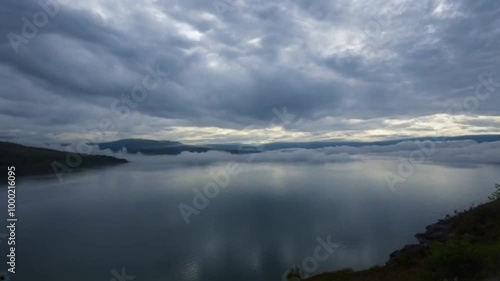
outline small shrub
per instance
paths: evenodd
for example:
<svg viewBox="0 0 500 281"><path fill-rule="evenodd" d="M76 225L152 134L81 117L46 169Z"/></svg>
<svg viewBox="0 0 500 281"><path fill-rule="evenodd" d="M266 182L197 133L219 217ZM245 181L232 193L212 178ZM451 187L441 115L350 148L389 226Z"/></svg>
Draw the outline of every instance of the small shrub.
<svg viewBox="0 0 500 281"><path fill-rule="evenodd" d="M495 201L500 199L500 184L495 184L495 186L496 190L492 193L493 194L489 196L488 199L492 201Z"/></svg>
<svg viewBox="0 0 500 281"><path fill-rule="evenodd" d="M287 274L287 280L293 280L293 278L301 280L304 280L304 274L300 266L295 265L290 268Z"/></svg>

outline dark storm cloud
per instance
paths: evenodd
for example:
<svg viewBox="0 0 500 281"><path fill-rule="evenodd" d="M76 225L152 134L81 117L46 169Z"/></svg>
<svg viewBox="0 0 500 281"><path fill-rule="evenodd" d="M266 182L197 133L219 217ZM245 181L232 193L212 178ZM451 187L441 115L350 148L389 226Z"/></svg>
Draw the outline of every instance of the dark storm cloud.
<svg viewBox="0 0 500 281"><path fill-rule="evenodd" d="M494 78L499 82L500 4L496 1L422 1L417 4L408 1L306 1L300 0L260 1L227 0L221 1L98 1L60 1L55 16L48 15L48 23L38 27L35 35L19 45L17 55L12 44L12 33L22 36L27 21L33 23L33 15L44 11L39 1L9 1L0 3L0 83L0 135L21 135L45 138L76 134L115 114L110 105L139 84L147 73L146 67L158 67L169 73L168 80L155 89L135 109L140 117L117 122L115 136L145 135L150 131L171 132L174 126L187 126L191 128L214 127L239 130L251 126L265 129L274 117L273 109L286 107L296 118L283 127L291 132L307 132L313 137L319 132L349 130L374 130L385 125L383 119L402 120L449 112L452 106L474 96L480 75L497 74ZM467 125L486 124L495 131L498 127L499 84L492 93L471 110L461 111L468 116L486 116L480 121L467 120ZM349 119L364 120L366 126L353 126Z"/></svg>

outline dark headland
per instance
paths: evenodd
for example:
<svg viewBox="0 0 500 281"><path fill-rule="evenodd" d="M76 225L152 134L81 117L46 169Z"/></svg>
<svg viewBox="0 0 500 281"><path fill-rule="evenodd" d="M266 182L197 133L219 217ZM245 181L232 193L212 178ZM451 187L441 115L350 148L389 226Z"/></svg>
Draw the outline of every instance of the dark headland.
<svg viewBox="0 0 500 281"><path fill-rule="evenodd" d="M16 166L16 176L48 175L52 174L55 175L56 171L62 167L71 171L76 171L80 170L127 163L127 160L113 157L100 155L78 154L81 160L76 163L70 162L77 164L72 167L68 164L68 155L72 155L67 152L43 148L36 148L8 142L0 142L0 169L5 170L10 166Z"/></svg>

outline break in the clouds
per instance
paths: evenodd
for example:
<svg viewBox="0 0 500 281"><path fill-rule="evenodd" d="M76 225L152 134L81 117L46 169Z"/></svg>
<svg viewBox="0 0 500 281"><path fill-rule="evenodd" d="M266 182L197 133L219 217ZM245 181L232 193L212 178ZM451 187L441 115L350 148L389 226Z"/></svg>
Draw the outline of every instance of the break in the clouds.
<svg viewBox="0 0 500 281"><path fill-rule="evenodd" d="M0 136L58 141L67 141L88 138L100 130L107 140L128 137L182 140L188 142L260 142L282 140L371 139L407 136L498 133L500 126L500 2L495 0L471 1L431 0L421 1L400 1L212 0L85 0L3 0L0 5Z"/></svg>

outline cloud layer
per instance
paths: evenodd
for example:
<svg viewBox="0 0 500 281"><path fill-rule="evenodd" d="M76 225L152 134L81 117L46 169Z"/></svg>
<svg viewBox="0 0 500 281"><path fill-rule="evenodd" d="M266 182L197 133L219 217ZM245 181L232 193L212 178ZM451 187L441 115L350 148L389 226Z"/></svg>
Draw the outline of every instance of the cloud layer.
<svg viewBox="0 0 500 281"><path fill-rule="evenodd" d="M296 0L262 1L233 0L201 1L160 0L24 1L7 0L1 3L0 54L0 135L62 141L70 141L88 137L91 131L101 130L107 140L128 137L139 137L197 142L308 140L340 138L367 139L415 135L449 135L499 132L500 126L499 106L500 76L499 72L500 6L499 1L451 1L447 0L403 1L314 1ZM149 73L147 67L169 74L141 100L129 98Z"/></svg>

